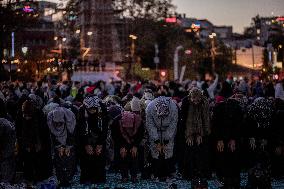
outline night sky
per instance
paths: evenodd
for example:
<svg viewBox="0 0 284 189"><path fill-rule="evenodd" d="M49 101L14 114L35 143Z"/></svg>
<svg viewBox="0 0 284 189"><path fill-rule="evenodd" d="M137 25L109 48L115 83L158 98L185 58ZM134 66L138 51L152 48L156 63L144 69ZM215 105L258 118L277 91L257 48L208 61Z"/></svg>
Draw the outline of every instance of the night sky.
<svg viewBox="0 0 284 189"><path fill-rule="evenodd" d="M284 0L172 0L173 3L177 5L177 11L180 13L186 13L188 17L194 17L203 19L206 18L210 20L213 24L218 25L233 25L234 29L234 32L243 32L244 26L249 26L251 22L251 18L258 14L262 16L271 16L273 11L275 16L284 16Z"/></svg>

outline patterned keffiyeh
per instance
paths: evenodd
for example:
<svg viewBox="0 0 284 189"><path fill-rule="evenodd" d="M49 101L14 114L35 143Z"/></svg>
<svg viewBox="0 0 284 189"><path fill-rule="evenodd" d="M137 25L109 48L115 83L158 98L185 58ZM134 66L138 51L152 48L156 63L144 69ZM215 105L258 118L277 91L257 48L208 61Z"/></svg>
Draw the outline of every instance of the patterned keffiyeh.
<svg viewBox="0 0 284 189"><path fill-rule="evenodd" d="M256 98L252 104L248 107L248 114L253 120L257 122L259 128L265 128L270 126L271 120L273 113L273 109L272 107L273 105L271 101L264 98L262 97L258 97L260 98Z"/></svg>
<svg viewBox="0 0 284 189"><path fill-rule="evenodd" d="M89 96L85 98L83 102L83 103L86 108L86 109L95 108L99 108L101 105L102 101L99 97L95 96Z"/></svg>
<svg viewBox="0 0 284 189"><path fill-rule="evenodd" d="M170 113L170 98L163 97L159 97L155 104L156 111L159 118L162 118L168 116Z"/></svg>

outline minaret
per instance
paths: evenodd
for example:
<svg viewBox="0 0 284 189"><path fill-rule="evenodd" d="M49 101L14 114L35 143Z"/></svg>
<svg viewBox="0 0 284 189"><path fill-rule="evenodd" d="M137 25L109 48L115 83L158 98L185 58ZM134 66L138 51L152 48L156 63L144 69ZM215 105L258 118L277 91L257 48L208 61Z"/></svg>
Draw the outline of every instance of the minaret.
<svg viewBox="0 0 284 189"><path fill-rule="evenodd" d="M78 2L80 7L79 20L79 24L81 32L81 41L80 41L82 53L86 52L86 48L90 50L84 58L84 60L93 61L98 61L101 63L112 62L119 62L122 60L120 44L118 34L116 27L116 14L114 9L112 0L82 0Z"/></svg>

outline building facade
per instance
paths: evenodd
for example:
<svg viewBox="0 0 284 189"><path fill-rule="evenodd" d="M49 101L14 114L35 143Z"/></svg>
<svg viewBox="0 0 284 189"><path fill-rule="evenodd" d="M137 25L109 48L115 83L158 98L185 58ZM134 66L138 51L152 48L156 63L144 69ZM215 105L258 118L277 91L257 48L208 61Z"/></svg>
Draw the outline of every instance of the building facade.
<svg viewBox="0 0 284 189"><path fill-rule="evenodd" d="M117 26L123 24L121 20L117 19L117 14L114 9L112 0L85 0L78 2L79 10L78 21L78 25L80 29L80 42L82 57L83 60L91 62L96 62L102 64L109 62L122 62L121 42Z"/></svg>

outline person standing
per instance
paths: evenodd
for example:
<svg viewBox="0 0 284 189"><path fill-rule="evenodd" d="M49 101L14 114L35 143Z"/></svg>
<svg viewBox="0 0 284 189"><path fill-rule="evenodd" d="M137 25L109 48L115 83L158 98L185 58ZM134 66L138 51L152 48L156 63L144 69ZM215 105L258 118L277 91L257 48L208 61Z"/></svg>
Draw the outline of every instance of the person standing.
<svg viewBox="0 0 284 189"><path fill-rule="evenodd" d="M271 166L270 149L271 145L272 129L272 120L274 113L273 101L262 97L260 97L255 99L253 103L248 107L247 114L245 121L243 133L247 134L248 144L249 150L248 148L247 156L249 172L247 188L263 188L267 189L271 188Z"/></svg>
<svg viewBox="0 0 284 189"><path fill-rule="evenodd" d="M6 119L1 117L0 120L0 171L0 182L9 183L13 181L15 174L15 150L16 136L14 124L9 121Z"/></svg>
<svg viewBox="0 0 284 189"><path fill-rule="evenodd" d="M61 187L65 187L70 186L70 182L74 175L76 169L75 146L74 129L75 131L76 121L75 116L73 112L63 107L56 107L55 109L48 113L47 118L47 122L51 135L53 146L54 160L56 175L59 181Z"/></svg>
<svg viewBox="0 0 284 189"><path fill-rule="evenodd" d="M208 185L207 184L206 178L209 177L209 154L208 138L211 132L210 127L210 122L209 105L208 101L200 89L194 87L190 91L188 97L183 100L182 105L182 122L184 126L185 146L184 164L183 177L187 179L192 179L194 183L197 179L200 183L204 181L204 185Z"/></svg>
<svg viewBox="0 0 284 189"><path fill-rule="evenodd" d="M80 147L80 159L81 175L80 182L85 184L96 183L104 183L106 180L106 170L105 172L106 156L105 152L106 150L106 144L108 129L108 121L109 119L106 106L105 106L100 98L96 96L89 96L84 99L83 104L79 110L78 127L81 142Z"/></svg>
<svg viewBox="0 0 284 189"><path fill-rule="evenodd" d="M17 119L16 124L17 138L18 136L19 154L22 154L23 161L24 177L27 181L29 185L32 185L39 181L44 180L48 178L52 175L51 156L50 137L48 129L46 124L46 120L41 110L36 108L37 107L31 99L27 99L23 104L21 113L18 114L20 115Z"/></svg>
<svg viewBox="0 0 284 189"><path fill-rule="evenodd" d="M147 132L149 136L150 149L153 161L152 162L154 176L159 178L159 179L163 180L170 176L171 173L174 172L173 154L174 148L174 144L177 126L178 120L178 106L169 98L164 96L160 96L152 101L146 108L146 126Z"/></svg>
<svg viewBox="0 0 284 189"><path fill-rule="evenodd" d="M213 112L212 123L212 134L214 146L216 154L215 159L215 167L217 175L220 180L224 182L224 188L236 189L240 188L240 159L239 155L240 139L240 130L243 123L243 116L244 114L240 105L238 101L232 98L229 98L222 102L217 104L214 108Z"/></svg>

